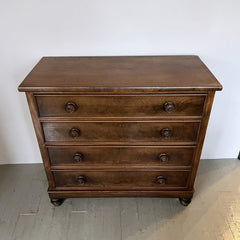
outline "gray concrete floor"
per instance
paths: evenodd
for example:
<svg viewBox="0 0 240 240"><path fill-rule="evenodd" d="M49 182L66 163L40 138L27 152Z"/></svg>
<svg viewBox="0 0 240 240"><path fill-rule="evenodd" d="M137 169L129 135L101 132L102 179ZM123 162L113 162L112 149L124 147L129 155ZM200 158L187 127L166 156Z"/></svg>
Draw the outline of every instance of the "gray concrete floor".
<svg viewBox="0 0 240 240"><path fill-rule="evenodd" d="M202 240L229 239L240 240L240 161L236 159L225 159L223 160L201 160L195 186L196 191L192 203L186 208L180 205L177 199L163 198L94 198L68 199L59 207L54 207L50 204L47 192L47 181L41 164L15 165L0 165L0 240L7 240L29 240L80 240L84 239L91 240L142 240L177 239Z"/></svg>

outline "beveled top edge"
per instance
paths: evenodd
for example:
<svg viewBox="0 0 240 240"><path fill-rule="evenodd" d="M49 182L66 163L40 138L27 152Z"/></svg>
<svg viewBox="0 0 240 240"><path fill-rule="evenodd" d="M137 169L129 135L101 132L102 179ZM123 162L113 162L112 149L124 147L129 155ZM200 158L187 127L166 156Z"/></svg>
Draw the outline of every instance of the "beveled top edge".
<svg viewBox="0 0 240 240"><path fill-rule="evenodd" d="M125 93L123 92L130 93L160 93L164 91L173 92L179 91L184 92L196 92L202 91L200 92L209 91L220 91L222 90L222 86L216 87L211 87L213 86L207 87L204 86L196 87L191 86L187 87L176 87L178 88L170 87L159 87L152 88L144 87L124 88L125 87L111 88L104 88L98 87L94 88L80 87L82 88L74 87L55 87L57 88L51 87L23 87L19 86L18 89L19 92L47 92L45 93L52 92L64 92L68 93L72 92L79 93Z"/></svg>
<svg viewBox="0 0 240 240"><path fill-rule="evenodd" d="M123 56L71 57L43 57L19 86L18 90L22 92L54 92L58 91L67 92L147 92L175 91L182 90L186 91L217 90L221 90L222 86L204 64L197 55L174 55L166 56Z"/></svg>

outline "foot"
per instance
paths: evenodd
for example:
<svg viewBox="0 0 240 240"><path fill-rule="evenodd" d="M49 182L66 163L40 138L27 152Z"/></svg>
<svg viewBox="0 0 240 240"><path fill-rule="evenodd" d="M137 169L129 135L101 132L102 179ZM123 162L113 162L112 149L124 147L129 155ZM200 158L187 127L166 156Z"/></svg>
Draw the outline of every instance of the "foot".
<svg viewBox="0 0 240 240"><path fill-rule="evenodd" d="M179 198L180 204L184 206L188 206L191 202L191 198Z"/></svg>
<svg viewBox="0 0 240 240"><path fill-rule="evenodd" d="M65 199L50 199L51 203L55 206L59 206L63 203Z"/></svg>

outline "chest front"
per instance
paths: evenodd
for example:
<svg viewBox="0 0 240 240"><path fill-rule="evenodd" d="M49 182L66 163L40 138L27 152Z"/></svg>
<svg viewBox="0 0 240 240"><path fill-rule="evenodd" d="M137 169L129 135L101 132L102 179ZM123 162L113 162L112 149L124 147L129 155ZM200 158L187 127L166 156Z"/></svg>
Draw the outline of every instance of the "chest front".
<svg viewBox="0 0 240 240"><path fill-rule="evenodd" d="M193 56L167 57L97 57L93 58L69 57L43 58L18 88L21 92L25 90L49 185L48 193L52 203L59 206L65 198L80 197L111 197L118 196L145 197L177 197L183 205L189 205L194 191L194 183L215 91L222 87L197 57Z"/></svg>

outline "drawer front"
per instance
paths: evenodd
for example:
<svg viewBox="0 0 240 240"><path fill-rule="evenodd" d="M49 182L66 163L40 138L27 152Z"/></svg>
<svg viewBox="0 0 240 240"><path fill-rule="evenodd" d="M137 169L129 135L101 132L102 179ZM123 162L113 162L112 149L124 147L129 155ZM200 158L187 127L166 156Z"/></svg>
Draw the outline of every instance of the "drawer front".
<svg viewBox="0 0 240 240"><path fill-rule="evenodd" d="M192 162L195 147L167 147L139 146L127 147L123 146L119 147L99 146L78 146L74 147L49 147L48 151L50 159L52 165L58 166L65 165L79 166L108 165L118 166L123 165L131 165L138 166L136 165L151 166L190 166Z"/></svg>
<svg viewBox="0 0 240 240"><path fill-rule="evenodd" d="M45 140L49 142L53 141L78 142L92 142L90 143L99 142L195 142L196 140L199 126L199 122L44 122L42 123L45 136Z"/></svg>
<svg viewBox="0 0 240 240"><path fill-rule="evenodd" d="M174 94L176 95L157 95L149 96L145 95L141 96L55 96L36 96L40 116L68 117L143 117L172 116L201 116L203 111L203 106L205 98L205 95L194 95L186 94L180 95Z"/></svg>
<svg viewBox="0 0 240 240"><path fill-rule="evenodd" d="M53 173L55 181L56 187L68 188L71 187L83 189L134 189L153 188L157 189L164 188L172 188L187 187L187 184L190 171L54 171Z"/></svg>

